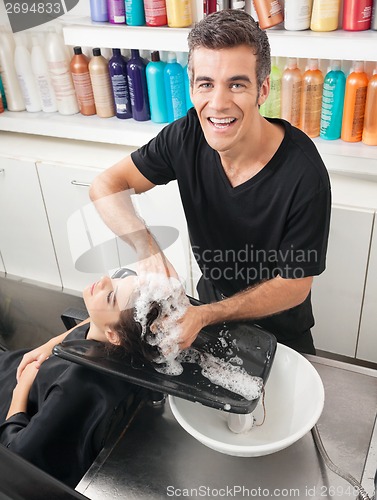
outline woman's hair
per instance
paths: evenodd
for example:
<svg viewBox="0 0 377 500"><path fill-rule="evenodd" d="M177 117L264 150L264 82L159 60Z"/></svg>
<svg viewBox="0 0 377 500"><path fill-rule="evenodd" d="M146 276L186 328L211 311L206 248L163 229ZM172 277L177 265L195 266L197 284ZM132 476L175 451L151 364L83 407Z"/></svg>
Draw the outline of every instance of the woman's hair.
<svg viewBox="0 0 377 500"><path fill-rule="evenodd" d="M125 309L120 312L119 320L111 327L113 332L117 334L119 341L117 346L123 348L125 352L130 354L142 361L147 361L152 362L160 356L160 351L158 347L149 343L154 336L151 330L151 326L161 313L161 307L157 302L153 302L146 317L146 330L144 333L140 324L135 318L135 311L134 307Z"/></svg>
<svg viewBox="0 0 377 500"><path fill-rule="evenodd" d="M256 72L258 92L266 77L270 74L271 68L270 46L266 32L261 29L256 21L248 14L245 11L237 9L226 9L210 14L196 24L189 34L188 39L189 52L188 65L191 84L192 86L192 55L194 50L201 47L214 50L224 49L244 45L248 46L253 49L256 60Z"/></svg>

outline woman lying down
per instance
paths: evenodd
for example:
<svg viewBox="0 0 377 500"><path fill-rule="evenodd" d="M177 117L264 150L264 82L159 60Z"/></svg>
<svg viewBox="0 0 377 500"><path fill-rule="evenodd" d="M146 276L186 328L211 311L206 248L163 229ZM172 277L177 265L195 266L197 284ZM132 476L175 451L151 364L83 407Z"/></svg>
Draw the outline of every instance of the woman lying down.
<svg viewBox="0 0 377 500"><path fill-rule="evenodd" d="M128 352L132 352L147 360L159 357L158 347L149 344L144 340L150 335L150 327L162 311L156 302L148 305L139 298L140 314L144 315L141 323L135 319L135 301L140 297L137 276L130 275L123 279L112 279L104 277L84 290L83 297L90 318L75 328L53 338L43 345L29 352L22 351L0 352L0 443L61 481L73 487L78 483L102 447L115 416L116 409L122 405L126 407L135 387L120 379L100 373L51 355L53 347L64 340L81 339L93 340L123 347Z"/></svg>

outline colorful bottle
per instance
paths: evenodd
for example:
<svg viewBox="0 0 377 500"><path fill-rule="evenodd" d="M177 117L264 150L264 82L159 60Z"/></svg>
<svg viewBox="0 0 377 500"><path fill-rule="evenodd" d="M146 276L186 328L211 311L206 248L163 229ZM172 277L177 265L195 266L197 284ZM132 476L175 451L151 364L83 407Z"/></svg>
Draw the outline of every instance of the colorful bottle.
<svg viewBox="0 0 377 500"><path fill-rule="evenodd" d="M97 22L106 22L109 20L108 15L108 9L107 0L90 0L90 14L92 21Z"/></svg>
<svg viewBox="0 0 377 500"><path fill-rule="evenodd" d="M115 109L109 72L108 67L108 62L101 54L101 48L93 48L93 56L88 65L92 86L95 105L97 115L102 118L109 118L115 115Z"/></svg>
<svg viewBox="0 0 377 500"><path fill-rule="evenodd" d="M107 0L108 15L108 19L110 23L115 24L123 24L126 22L125 13L125 5L124 0Z"/></svg>
<svg viewBox="0 0 377 500"><path fill-rule="evenodd" d="M204 15L208 15L217 11L217 4L216 0L204 0L203 4L204 8Z"/></svg>
<svg viewBox="0 0 377 500"><path fill-rule="evenodd" d="M308 68L304 73L303 77L302 92L300 118L300 127L309 137L313 138L320 135L320 126L322 102L323 84L324 80L323 75L318 66L318 60L314 59L309 59L308 64Z"/></svg>
<svg viewBox="0 0 377 500"><path fill-rule="evenodd" d="M144 61L140 56L139 50L135 49L131 49L131 57L127 64L127 76L132 109L133 118L138 121L146 121L150 119L150 114L146 74L146 65Z"/></svg>
<svg viewBox="0 0 377 500"><path fill-rule="evenodd" d="M82 52L81 47L74 47L74 55L71 60L70 65L70 69L72 76L81 115L89 116L96 114L96 110L91 80L89 72L89 60Z"/></svg>
<svg viewBox="0 0 377 500"><path fill-rule="evenodd" d="M297 65L297 58L288 58L287 68L283 72L282 78L281 97L281 118L282 118L288 121L294 126L298 127L300 124L300 109L301 103L302 81L302 76L300 70Z"/></svg>
<svg viewBox="0 0 377 500"><path fill-rule="evenodd" d="M127 61L122 55L120 49L114 48L112 51L113 55L109 62L109 70L117 118L123 119L132 118L132 111L127 78Z"/></svg>
<svg viewBox="0 0 377 500"><path fill-rule="evenodd" d="M40 97L36 81L32 69L30 52L24 44L22 40L17 35L16 40L16 46L14 56L14 61L16 72L21 88L27 112L37 112L42 110Z"/></svg>
<svg viewBox="0 0 377 500"><path fill-rule="evenodd" d="M232 9L245 10L246 2L245 0L230 0L230 8Z"/></svg>
<svg viewBox="0 0 377 500"><path fill-rule="evenodd" d="M166 5L168 25L170 27L178 28L183 27L189 27L192 23L192 15L191 4L190 0L166 0Z"/></svg>
<svg viewBox="0 0 377 500"><path fill-rule="evenodd" d="M7 106L5 92L1 76L1 72L0 75L0 93L2 100L2 101L3 106L6 110Z"/></svg>
<svg viewBox="0 0 377 500"><path fill-rule="evenodd" d="M23 96L14 65L14 41L12 33L4 30L6 29L0 29L0 72L3 84L7 102L7 107L9 111L20 111L25 110L25 105Z"/></svg>
<svg viewBox="0 0 377 500"><path fill-rule="evenodd" d="M365 110L364 127L362 135L362 142L368 145L377 146L377 67L373 73L368 85Z"/></svg>
<svg viewBox="0 0 377 500"><path fill-rule="evenodd" d="M143 0L125 0L126 21L127 25L134 26L141 26L145 25L145 17Z"/></svg>
<svg viewBox="0 0 377 500"><path fill-rule="evenodd" d="M182 117L186 114L185 90L183 70L182 66L177 61L175 52L168 52L168 60L164 72L165 91L168 114L168 122L170 123Z"/></svg>
<svg viewBox="0 0 377 500"><path fill-rule="evenodd" d="M151 55L151 60L146 67L146 76L148 91L149 102L150 106L151 120L156 123L164 123L168 122L168 116L165 92L164 75L164 71L166 64L160 60L159 51L154 51Z"/></svg>
<svg viewBox="0 0 377 500"><path fill-rule="evenodd" d="M335 140L340 138L341 133L345 87L346 79L345 74L341 70L340 61L335 60L331 62L330 70L326 75L324 81L322 100L321 120L320 127L320 137L327 140Z"/></svg>
<svg viewBox="0 0 377 500"><path fill-rule="evenodd" d="M310 25L312 8L312 0L287 0L284 5L284 28L287 30L292 30L296 31L309 29Z"/></svg>
<svg viewBox="0 0 377 500"><path fill-rule="evenodd" d="M353 70L347 78L346 83L344 105L342 124L341 139L348 142L361 142L364 123L365 106L368 82L368 78L364 70L364 64L360 61L356 61L353 66Z"/></svg>
<svg viewBox="0 0 377 500"><path fill-rule="evenodd" d="M254 5L258 18L259 25L262 29L266 29L276 25L280 23L284 20L282 8L278 0L253 0Z"/></svg>
<svg viewBox="0 0 377 500"><path fill-rule="evenodd" d="M66 51L64 45L62 45L61 40L58 34L52 31L47 35L46 52L46 58L50 76L56 99L57 106L59 114L70 115L78 113L79 109L72 78L69 68L69 64L66 58Z"/></svg>
<svg viewBox="0 0 377 500"><path fill-rule="evenodd" d="M276 63L276 61L273 57L272 62L270 77L270 91L265 103L260 106L260 112L263 116L273 118L280 118L281 114L281 98L282 76L282 72Z"/></svg>
<svg viewBox="0 0 377 500"><path fill-rule="evenodd" d="M0 113L3 113L5 110L3 103L2 95L0 93Z"/></svg>
<svg viewBox="0 0 377 500"><path fill-rule="evenodd" d="M179 54L180 58L178 62L180 63L183 69L184 81L185 89L185 93L186 111L187 111L194 106L193 105L191 98L190 91L190 81L188 69L188 53L184 52L180 52Z"/></svg>
<svg viewBox="0 0 377 500"><path fill-rule="evenodd" d="M325 32L330 31L336 30L338 26L338 22L340 6L340 0L313 0L313 4L310 28L313 31Z"/></svg>
<svg viewBox="0 0 377 500"><path fill-rule="evenodd" d="M44 50L40 44L38 37L34 35L32 37L31 66L35 78L43 112L57 112L57 103L49 72Z"/></svg>
<svg viewBox="0 0 377 500"><path fill-rule="evenodd" d="M343 7L343 21L342 26L343 30L354 31L359 31L366 30L370 29L371 25L372 10L373 4L373 0L344 0Z"/></svg>
<svg viewBox="0 0 377 500"><path fill-rule="evenodd" d="M147 26L163 26L167 24L167 20L166 5L165 0L144 0L144 5L145 21Z"/></svg>

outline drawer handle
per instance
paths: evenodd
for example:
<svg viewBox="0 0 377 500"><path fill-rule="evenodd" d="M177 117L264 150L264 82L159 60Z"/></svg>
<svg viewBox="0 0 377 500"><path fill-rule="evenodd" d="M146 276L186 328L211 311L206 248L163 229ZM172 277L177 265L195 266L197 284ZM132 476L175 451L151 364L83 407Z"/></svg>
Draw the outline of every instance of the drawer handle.
<svg viewBox="0 0 377 500"><path fill-rule="evenodd" d="M71 183L73 185L86 187L90 187L91 184L90 183L82 182L74 180L72 180Z"/></svg>

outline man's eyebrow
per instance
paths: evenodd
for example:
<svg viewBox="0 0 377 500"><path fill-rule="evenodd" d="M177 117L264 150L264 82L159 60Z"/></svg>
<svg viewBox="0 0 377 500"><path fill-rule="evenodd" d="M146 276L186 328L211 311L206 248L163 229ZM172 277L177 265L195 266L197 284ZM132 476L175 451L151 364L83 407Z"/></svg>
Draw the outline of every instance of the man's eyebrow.
<svg viewBox="0 0 377 500"><path fill-rule="evenodd" d="M204 81L211 82L215 81L210 77L204 76L199 76L195 78L195 82L199 82Z"/></svg>
<svg viewBox="0 0 377 500"><path fill-rule="evenodd" d="M250 78L246 75L235 75L227 79L228 82L240 81L244 81L250 83L251 83ZM199 82L203 81L210 82L214 82L214 79L210 77L204 76L198 76L195 78L195 82Z"/></svg>

